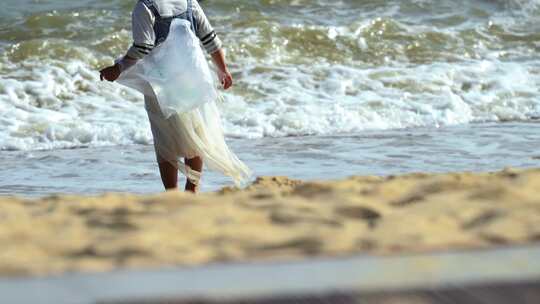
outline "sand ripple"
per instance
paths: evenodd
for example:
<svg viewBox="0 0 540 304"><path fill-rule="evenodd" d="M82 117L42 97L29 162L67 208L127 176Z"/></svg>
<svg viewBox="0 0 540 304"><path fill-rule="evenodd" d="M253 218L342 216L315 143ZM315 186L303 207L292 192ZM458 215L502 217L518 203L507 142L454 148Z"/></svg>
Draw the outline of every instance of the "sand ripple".
<svg viewBox="0 0 540 304"><path fill-rule="evenodd" d="M154 196L143 196L110 194L97 197L53 196L34 201L11 198L0 199L0 274L5 276L40 275L77 271L105 271L117 268L152 267L171 265L195 265L212 262L302 258L309 256L342 256L360 253L385 254L527 243L540 241L540 169L524 171L507 170L493 174L474 174L468 173L435 175L417 174L394 177L353 177L340 181L306 182L280 177L262 177L246 190L224 189L217 193L196 196L180 193L170 193Z"/></svg>

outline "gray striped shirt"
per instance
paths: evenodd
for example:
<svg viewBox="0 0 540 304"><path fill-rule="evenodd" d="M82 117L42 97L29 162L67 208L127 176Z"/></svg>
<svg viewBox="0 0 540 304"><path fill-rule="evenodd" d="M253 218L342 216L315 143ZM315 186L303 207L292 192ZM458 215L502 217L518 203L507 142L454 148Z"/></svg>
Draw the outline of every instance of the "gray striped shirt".
<svg viewBox="0 0 540 304"><path fill-rule="evenodd" d="M127 56L136 59L141 59L153 49L155 40L154 26L155 18L154 14L140 1L138 1L132 13L132 27L134 43L127 53ZM200 40L207 53L211 54L219 50L222 46L221 40L218 37L197 0L193 0L193 13L194 19L197 24L197 30L195 34ZM187 0L154 0L156 8L161 16L166 17L179 15L183 13L187 10Z"/></svg>

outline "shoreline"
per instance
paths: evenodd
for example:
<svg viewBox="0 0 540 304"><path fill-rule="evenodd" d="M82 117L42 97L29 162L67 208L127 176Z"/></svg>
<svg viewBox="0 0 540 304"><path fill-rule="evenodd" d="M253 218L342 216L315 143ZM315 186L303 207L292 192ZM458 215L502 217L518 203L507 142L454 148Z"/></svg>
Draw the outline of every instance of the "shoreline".
<svg viewBox="0 0 540 304"><path fill-rule="evenodd" d="M482 124L396 130L379 130L333 136L310 136L290 138L266 138L254 140L229 139L230 148L259 176L284 176L303 180L340 179L355 175L371 175L382 176L407 174L416 172L433 173L461 172L465 171L482 172L498 171L506 167L521 168L536 168L540 166L540 157L537 152L537 144L540 140L540 123L505 123L501 124ZM149 145L130 145L124 146L92 147L81 149L34 151L19 151L4 153L0 162L5 178L0 180L0 195L15 195L27 198L40 198L57 193L83 195L116 192L149 195L163 191L153 147ZM232 183L230 179L215 172L205 171L203 175L202 192L216 191Z"/></svg>
<svg viewBox="0 0 540 304"><path fill-rule="evenodd" d="M198 195L175 193L147 196L124 194L107 194L89 197L69 195L55 195L39 199L0 198L0 214L3 224L0 228L0 276L7 277L55 275L72 272L102 272L121 269L147 269L166 266L193 266L216 263L295 260L316 257L342 257L360 254L379 255L394 255L463 249L476 249L529 244L540 241L540 200L536 193L540 186L540 169L518 170L508 169L494 173L412 174L386 177L358 176L335 181L305 182L284 177L263 177L244 190L225 188L217 192Z"/></svg>

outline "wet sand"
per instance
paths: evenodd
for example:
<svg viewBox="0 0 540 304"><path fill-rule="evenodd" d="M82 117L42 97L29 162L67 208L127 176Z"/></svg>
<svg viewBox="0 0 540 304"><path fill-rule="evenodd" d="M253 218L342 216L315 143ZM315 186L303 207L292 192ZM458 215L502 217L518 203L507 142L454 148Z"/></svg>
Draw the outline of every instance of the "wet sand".
<svg viewBox="0 0 540 304"><path fill-rule="evenodd" d="M485 248L502 245L540 242L540 198L537 193L540 188L540 169L518 171L511 170L495 173L416 174L386 177L354 177L337 181L304 182L283 177L262 177L246 190L224 189L218 192L196 196L180 193L170 193L154 196L112 194L95 197L69 196L52 196L36 200L9 198L0 198L0 276L34 276L76 272L106 271L122 268L146 269L165 266L196 265L219 262L240 261L293 260L316 256L346 256L364 253L383 255L471 248Z"/></svg>

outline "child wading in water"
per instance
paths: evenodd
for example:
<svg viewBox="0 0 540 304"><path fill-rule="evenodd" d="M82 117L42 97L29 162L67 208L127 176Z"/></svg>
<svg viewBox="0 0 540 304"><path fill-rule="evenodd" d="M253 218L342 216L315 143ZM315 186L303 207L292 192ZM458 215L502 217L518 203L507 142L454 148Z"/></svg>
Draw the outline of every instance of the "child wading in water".
<svg viewBox="0 0 540 304"><path fill-rule="evenodd" d="M167 118L162 114L156 95L145 95L145 105L149 118L154 141L155 150L161 176L164 186L168 190L177 189L179 169L187 178L186 191L196 192L201 174L204 160L207 167L221 172L232 177L237 185L246 182L250 175L250 171L228 148L225 142L219 113L214 101L204 103L193 110L183 113L179 113ZM100 80L116 81L121 74L149 54L159 45L166 40L169 33L171 21L175 18L180 18L191 22L191 28L200 41L204 49L211 57L217 69L218 78L224 89L230 88L234 82L228 70L222 48L222 44L197 1L193 0L139 0L133 10L132 17L133 44L128 51L126 55L111 66L100 71ZM182 84L178 84L180 91ZM180 162L183 157L184 163Z"/></svg>

